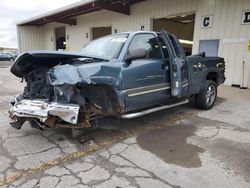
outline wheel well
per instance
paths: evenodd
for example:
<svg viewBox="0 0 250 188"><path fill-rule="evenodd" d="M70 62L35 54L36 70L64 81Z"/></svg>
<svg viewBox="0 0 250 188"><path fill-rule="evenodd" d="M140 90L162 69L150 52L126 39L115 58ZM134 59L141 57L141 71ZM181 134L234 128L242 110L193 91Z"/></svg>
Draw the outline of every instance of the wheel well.
<svg viewBox="0 0 250 188"><path fill-rule="evenodd" d="M216 83L218 83L218 74L215 72L211 72L207 74L206 79L207 80L211 80L215 82Z"/></svg>
<svg viewBox="0 0 250 188"><path fill-rule="evenodd" d="M109 115L116 115L121 110L118 98L116 93L112 87L108 85L97 85L89 84L91 85L86 85L81 88L81 95L85 98L86 102L89 102L96 105L100 106L102 108L102 112L104 116L106 114Z"/></svg>

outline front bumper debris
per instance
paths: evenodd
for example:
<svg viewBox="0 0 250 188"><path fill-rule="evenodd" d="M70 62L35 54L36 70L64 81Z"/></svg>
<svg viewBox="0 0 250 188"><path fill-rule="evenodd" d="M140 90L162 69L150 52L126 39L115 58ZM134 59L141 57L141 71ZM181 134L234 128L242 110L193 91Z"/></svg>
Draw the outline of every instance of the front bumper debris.
<svg viewBox="0 0 250 188"><path fill-rule="evenodd" d="M42 122L44 122L51 116L57 117L68 123L77 125L76 124L78 123L78 118L80 106L76 104L63 104L55 102L47 102L44 100L32 100L22 99L22 97L18 96L13 103L10 104L9 115L10 113L10 118L15 121L19 118L29 118L38 119Z"/></svg>

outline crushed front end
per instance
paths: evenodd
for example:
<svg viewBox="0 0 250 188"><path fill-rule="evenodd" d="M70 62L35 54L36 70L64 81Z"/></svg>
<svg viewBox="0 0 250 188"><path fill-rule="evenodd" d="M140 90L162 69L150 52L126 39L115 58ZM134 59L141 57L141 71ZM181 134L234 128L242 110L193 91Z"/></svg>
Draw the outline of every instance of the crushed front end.
<svg viewBox="0 0 250 188"><path fill-rule="evenodd" d="M48 53L30 53L21 55L15 62L11 69L12 73L26 82L26 86L22 94L18 95L12 103L11 101L9 111L12 127L13 127L19 130L26 121L30 123L32 127L42 129L47 127L52 128L86 128L91 127L93 122L103 117L112 116L116 115L120 109L119 103L113 88L102 82L106 79L96 80L100 77L94 76L99 73L108 72L100 69L106 66L102 66L97 63L92 63L91 66L85 66L86 62L77 60L78 56L64 53L60 54L58 52L52 53ZM95 81L91 80L92 76ZM114 73L114 71L109 72Z"/></svg>
<svg viewBox="0 0 250 188"><path fill-rule="evenodd" d="M56 117L61 119L63 121L72 124L76 125L78 122L78 118L80 106L76 104L61 104L57 102L49 102L45 100L33 100L23 99L22 95L20 95L15 98L15 101L10 104L10 108L9 111L10 117L13 121L9 123L15 128L20 129L22 125L25 121L35 121L42 126L42 124L46 125L50 125L54 126L50 123L52 117Z"/></svg>
<svg viewBox="0 0 250 188"><path fill-rule="evenodd" d="M35 69L37 70L31 71L24 76L24 79L27 84L25 88L23 93L17 96L14 101L10 103L9 113L11 120L10 124L16 129L20 129L24 122L27 121L35 123L36 125L41 127L43 126L56 127L65 125L70 124L73 126L78 124L80 108L80 105L76 103L70 103L69 101L62 99L61 101L57 99L60 97L60 92L52 85L48 76L48 69Z"/></svg>

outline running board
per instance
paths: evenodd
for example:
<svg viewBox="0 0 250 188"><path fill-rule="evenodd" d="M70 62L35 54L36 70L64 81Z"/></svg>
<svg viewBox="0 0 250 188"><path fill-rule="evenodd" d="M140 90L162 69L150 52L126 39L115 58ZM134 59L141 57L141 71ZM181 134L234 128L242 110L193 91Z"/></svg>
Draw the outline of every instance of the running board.
<svg viewBox="0 0 250 188"><path fill-rule="evenodd" d="M174 104L168 105L166 105L158 107L151 109L146 110L139 112L138 112L127 114L122 115L121 118L126 119L130 119L139 117L145 115L155 112L166 109L181 105L188 103L190 101L187 99L185 100Z"/></svg>

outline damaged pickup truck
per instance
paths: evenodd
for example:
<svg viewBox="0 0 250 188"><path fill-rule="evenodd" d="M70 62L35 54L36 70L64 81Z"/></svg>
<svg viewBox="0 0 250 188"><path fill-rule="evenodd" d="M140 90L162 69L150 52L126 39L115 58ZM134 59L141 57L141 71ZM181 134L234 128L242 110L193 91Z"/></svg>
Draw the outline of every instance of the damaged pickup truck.
<svg viewBox="0 0 250 188"><path fill-rule="evenodd" d="M113 116L123 118L133 118L171 107L187 103L189 98L193 97L198 107L204 109L208 109L212 108L216 100L217 92L217 87L224 82L225 63L223 58L215 57L205 57L205 53L186 57L184 50L175 36L163 30L159 33L142 31L138 32L128 32L106 36L90 42L78 53L63 52L37 51L24 53L17 58L10 71L16 76L24 80L27 84L22 94L16 97L10 106L9 112L11 120L10 124L16 129L20 129L25 121L28 121L33 127L41 129L48 127L51 128L89 128L97 126L99 119L106 117Z"/></svg>

